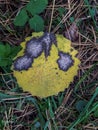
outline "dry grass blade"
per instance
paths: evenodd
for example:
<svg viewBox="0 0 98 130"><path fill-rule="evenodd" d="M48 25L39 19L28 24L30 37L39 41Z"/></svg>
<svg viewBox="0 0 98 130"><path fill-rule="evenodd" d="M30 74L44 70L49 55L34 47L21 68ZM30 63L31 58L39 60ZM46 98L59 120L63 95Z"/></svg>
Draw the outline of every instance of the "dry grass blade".
<svg viewBox="0 0 98 130"><path fill-rule="evenodd" d="M49 32L51 32L52 21L53 19L54 8L55 4L55 0L53 0L53 4L51 16L49 28Z"/></svg>
<svg viewBox="0 0 98 130"><path fill-rule="evenodd" d="M59 28L61 23L65 23L66 21L72 14L78 7L79 6L75 7L75 5L78 3L76 2L75 2L72 7L71 9L72 11L70 13L70 9L62 19L58 25L57 25L53 31L54 34Z"/></svg>

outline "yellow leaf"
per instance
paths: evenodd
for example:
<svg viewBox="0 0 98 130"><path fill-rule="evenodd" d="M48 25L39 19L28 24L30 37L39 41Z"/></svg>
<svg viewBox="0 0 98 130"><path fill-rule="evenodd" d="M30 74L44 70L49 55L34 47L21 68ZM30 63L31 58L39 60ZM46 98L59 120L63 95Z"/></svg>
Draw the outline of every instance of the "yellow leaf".
<svg viewBox="0 0 98 130"><path fill-rule="evenodd" d="M52 95L56 95L60 92L65 90L65 88L67 88L73 80L76 75L79 68L78 65L80 64L80 60L76 57L76 55L78 52L71 46L71 42L61 35L57 35L55 36L56 38L57 46L54 44L51 45L50 51L48 56L46 58L43 50L39 56L35 58L32 56L30 57L33 59L32 64L28 69L18 70L15 69L15 64L13 64L13 71L14 77L16 77L18 84L22 87L24 91L30 92L33 96L37 96L43 98L43 97L47 97ZM38 39L41 37L44 37L44 35L41 31L40 33L33 33L31 37L26 38L26 40L25 41L21 43L22 49L15 58L14 60L21 56L21 57L25 55L26 55L26 46L29 44L27 44L33 37L37 37L35 38ZM29 54L28 58L30 56ZM18 63L17 61L16 65ZM39 41L40 43L40 40ZM25 63L24 64L25 66Z"/></svg>

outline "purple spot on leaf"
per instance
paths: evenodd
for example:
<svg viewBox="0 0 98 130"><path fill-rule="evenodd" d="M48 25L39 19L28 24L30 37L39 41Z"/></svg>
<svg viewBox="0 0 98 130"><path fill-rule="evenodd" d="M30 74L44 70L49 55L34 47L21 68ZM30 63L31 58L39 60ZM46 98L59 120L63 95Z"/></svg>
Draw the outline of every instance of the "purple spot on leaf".
<svg viewBox="0 0 98 130"><path fill-rule="evenodd" d="M72 66L74 62L71 56L67 53L59 52L59 55L60 57L57 61L58 64L60 69L64 71L66 71Z"/></svg>

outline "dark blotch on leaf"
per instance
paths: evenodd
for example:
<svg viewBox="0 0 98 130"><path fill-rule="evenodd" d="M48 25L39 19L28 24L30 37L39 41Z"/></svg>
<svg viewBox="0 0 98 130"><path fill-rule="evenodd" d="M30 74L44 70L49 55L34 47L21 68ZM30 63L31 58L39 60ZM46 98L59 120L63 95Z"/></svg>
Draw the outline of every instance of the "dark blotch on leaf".
<svg viewBox="0 0 98 130"><path fill-rule="evenodd" d="M28 57L28 55L24 55L20 57L19 57L15 60L13 64L14 64L14 69L19 71L26 70L32 66L33 58Z"/></svg>
<svg viewBox="0 0 98 130"><path fill-rule="evenodd" d="M71 56L72 55L70 55L67 53L59 52L59 56L61 57L57 60L58 65L61 70L66 71L72 66L74 62Z"/></svg>
<svg viewBox="0 0 98 130"><path fill-rule="evenodd" d="M40 37L35 37L30 40L26 43L26 48L24 52L24 55L20 57L17 58L14 62L14 69L19 71L23 70L27 70L28 68L32 66L33 60L35 58L39 57L42 53L43 51L45 54L46 59L50 54L51 47L53 43L57 46L55 35L51 33L45 32L47 33L45 33Z"/></svg>
<svg viewBox="0 0 98 130"><path fill-rule="evenodd" d="M43 50L41 41L38 37L38 39L36 38L32 38L31 40L27 42L26 47L25 53L29 55L29 57L38 58L36 57L40 56Z"/></svg>

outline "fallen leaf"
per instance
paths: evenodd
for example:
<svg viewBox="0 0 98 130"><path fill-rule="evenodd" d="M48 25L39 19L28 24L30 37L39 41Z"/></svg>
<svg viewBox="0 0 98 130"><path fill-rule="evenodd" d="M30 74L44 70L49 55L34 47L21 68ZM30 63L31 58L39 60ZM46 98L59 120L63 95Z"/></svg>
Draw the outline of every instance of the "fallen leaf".
<svg viewBox="0 0 98 130"><path fill-rule="evenodd" d="M78 28L74 22L67 30L64 35L65 37L73 42L77 41L78 37L79 37L78 32Z"/></svg>

